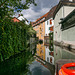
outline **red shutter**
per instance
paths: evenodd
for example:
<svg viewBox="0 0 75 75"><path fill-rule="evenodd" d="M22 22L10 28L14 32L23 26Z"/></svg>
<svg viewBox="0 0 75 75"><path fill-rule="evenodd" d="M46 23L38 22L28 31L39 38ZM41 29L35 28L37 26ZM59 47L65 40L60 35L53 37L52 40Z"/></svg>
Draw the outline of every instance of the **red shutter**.
<svg viewBox="0 0 75 75"><path fill-rule="evenodd" d="M50 31L53 31L53 27L54 26L50 27Z"/></svg>
<svg viewBox="0 0 75 75"><path fill-rule="evenodd" d="M52 24L52 18L50 21L50 24Z"/></svg>

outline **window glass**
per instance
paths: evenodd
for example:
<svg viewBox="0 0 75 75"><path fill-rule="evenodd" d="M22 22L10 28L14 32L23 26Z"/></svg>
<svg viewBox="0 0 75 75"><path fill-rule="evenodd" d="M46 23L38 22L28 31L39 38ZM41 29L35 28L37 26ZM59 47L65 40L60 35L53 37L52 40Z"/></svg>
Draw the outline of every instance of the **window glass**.
<svg viewBox="0 0 75 75"><path fill-rule="evenodd" d="M49 62L49 57L47 57L47 61Z"/></svg>
<svg viewBox="0 0 75 75"><path fill-rule="evenodd" d="M47 24L48 26L48 22L47 20Z"/></svg>

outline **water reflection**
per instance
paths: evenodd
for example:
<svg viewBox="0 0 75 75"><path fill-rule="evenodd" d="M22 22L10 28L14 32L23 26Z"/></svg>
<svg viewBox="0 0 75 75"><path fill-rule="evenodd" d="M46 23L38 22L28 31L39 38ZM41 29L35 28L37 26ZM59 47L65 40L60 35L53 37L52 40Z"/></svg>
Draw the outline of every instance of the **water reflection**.
<svg viewBox="0 0 75 75"><path fill-rule="evenodd" d="M32 74L27 74L30 75L51 75L50 70L49 70L40 64L39 62L35 61L30 65L29 69L31 73Z"/></svg>
<svg viewBox="0 0 75 75"><path fill-rule="evenodd" d="M13 57L10 58L10 59L0 63L0 75L23 75L23 74L26 74L28 70L27 67L29 66L27 65L28 59L30 59L31 56L30 53L28 52L28 55L26 55L26 52L23 52ZM30 55L29 57L27 56ZM28 58L28 59L27 59Z"/></svg>
<svg viewBox="0 0 75 75"><path fill-rule="evenodd" d="M71 52L64 48L62 48L58 46L55 46L54 44L54 59L55 57L54 61L56 62L56 60L61 59L75 59L75 53Z"/></svg>
<svg viewBox="0 0 75 75"><path fill-rule="evenodd" d="M44 43L42 44L37 44L36 51L36 55L39 56L39 57L47 62L52 63L50 64L54 64L54 51L50 51L49 46L47 45L48 46L44 45Z"/></svg>
<svg viewBox="0 0 75 75"><path fill-rule="evenodd" d="M45 46L45 60L50 63L53 64L54 64L54 51L50 51L49 46Z"/></svg>

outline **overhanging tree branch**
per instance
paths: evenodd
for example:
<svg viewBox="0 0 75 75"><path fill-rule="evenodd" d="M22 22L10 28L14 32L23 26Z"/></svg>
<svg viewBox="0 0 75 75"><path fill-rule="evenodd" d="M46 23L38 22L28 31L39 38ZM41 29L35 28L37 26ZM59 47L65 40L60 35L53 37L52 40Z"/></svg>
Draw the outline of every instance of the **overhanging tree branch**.
<svg viewBox="0 0 75 75"><path fill-rule="evenodd" d="M7 0L5 0L0 6L0 7L4 5Z"/></svg>

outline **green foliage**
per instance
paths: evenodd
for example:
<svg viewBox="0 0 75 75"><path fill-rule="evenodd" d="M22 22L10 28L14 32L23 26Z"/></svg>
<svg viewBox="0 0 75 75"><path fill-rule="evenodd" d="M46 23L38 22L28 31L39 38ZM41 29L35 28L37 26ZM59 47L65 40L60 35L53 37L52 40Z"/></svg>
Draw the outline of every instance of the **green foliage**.
<svg viewBox="0 0 75 75"><path fill-rule="evenodd" d="M35 5L36 7L36 4L34 0L0 0L0 21L4 19L6 16L10 16L11 14L11 16L16 12L20 12L24 9L28 9L31 3Z"/></svg>
<svg viewBox="0 0 75 75"><path fill-rule="evenodd" d="M0 52L1 60L5 60L5 59L10 57L11 56L20 52L26 50L27 46L27 35L30 39L30 37L32 33L32 32L30 32L32 30L29 31L30 28L31 27L29 27L23 23L21 22L17 23L17 22L10 21L12 20L10 19L5 18L0 24ZM29 35L29 32L31 33Z"/></svg>

